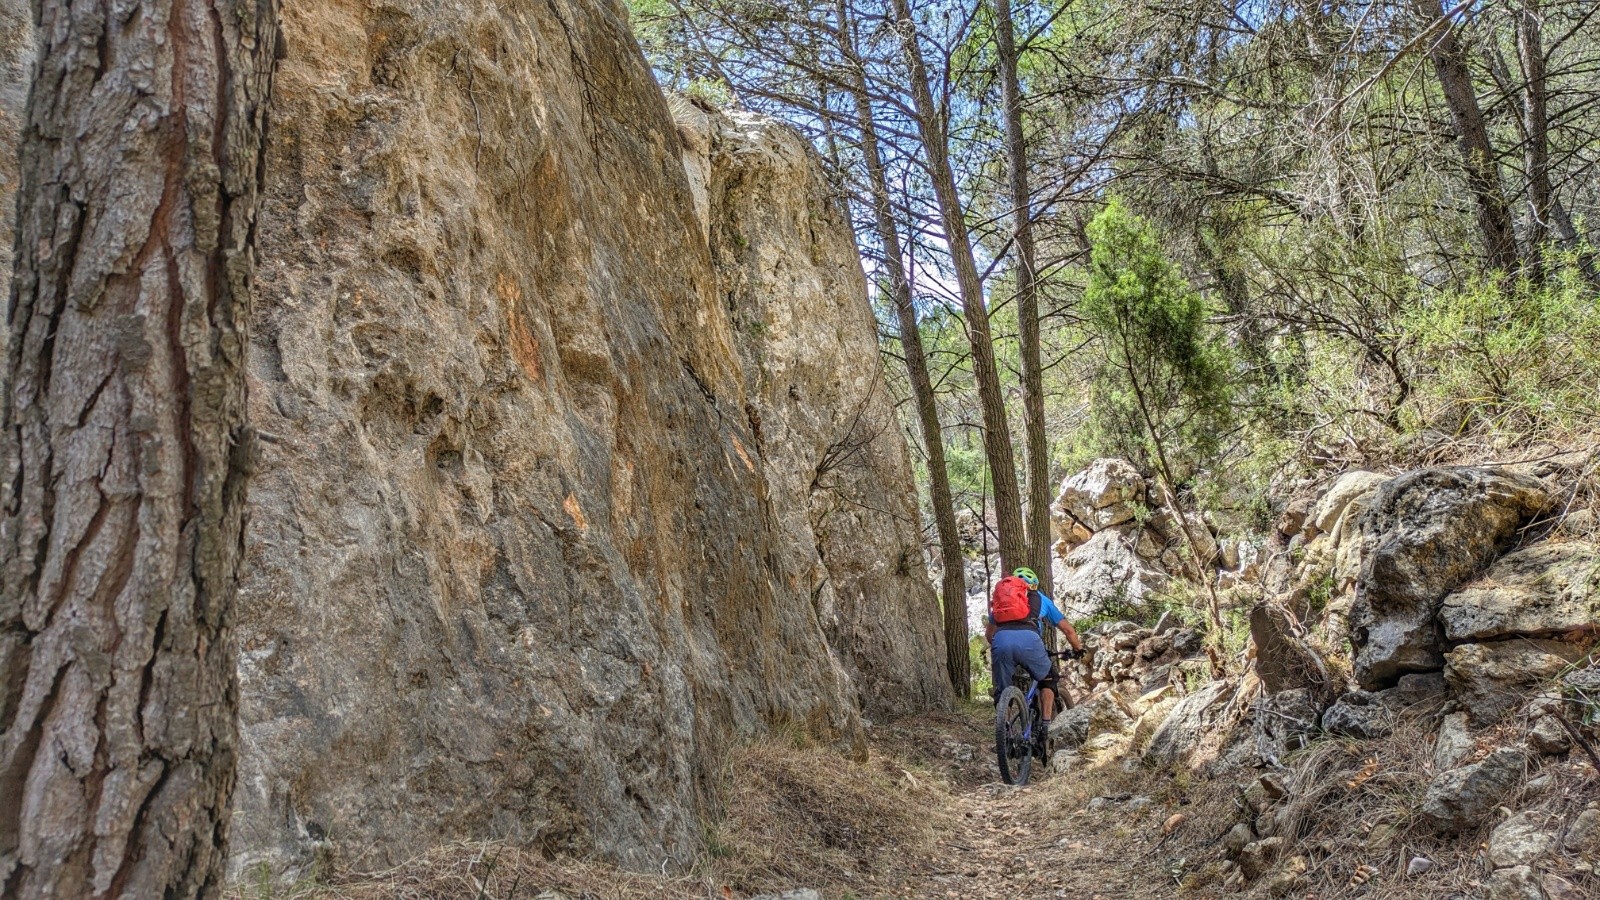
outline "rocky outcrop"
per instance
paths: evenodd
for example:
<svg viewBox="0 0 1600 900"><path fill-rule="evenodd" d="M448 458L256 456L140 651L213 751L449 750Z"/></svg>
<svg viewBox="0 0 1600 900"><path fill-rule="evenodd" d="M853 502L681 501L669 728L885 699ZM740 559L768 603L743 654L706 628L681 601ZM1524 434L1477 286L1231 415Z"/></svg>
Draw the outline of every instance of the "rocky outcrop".
<svg viewBox="0 0 1600 900"><path fill-rule="evenodd" d="M1526 694L1545 681L1553 679L1585 654L1583 648L1562 642L1547 640L1515 640L1502 642L1463 645L1446 653L1445 677L1458 701L1475 724L1487 724L1498 720L1522 703Z"/></svg>
<svg viewBox="0 0 1600 900"><path fill-rule="evenodd" d="M1065 479L1052 506L1053 521L1059 537L1069 538L1078 526L1097 531L1133 521L1145 504L1146 486L1144 478L1132 464L1125 460L1104 457Z"/></svg>
<svg viewBox="0 0 1600 900"><path fill-rule="evenodd" d="M912 709L944 702L942 638L920 551L909 468L879 377L876 337L847 223L798 137L741 116L674 123L616 4L332 0L284 7L284 51L269 155L250 374L251 418L264 450L252 490L239 616L242 750L233 829L236 871L259 863L290 870L327 851L359 846L372 866L447 840L493 838L610 858L631 866L687 865L699 850L705 786L725 743L783 724L850 745L860 738L858 710Z"/></svg>
<svg viewBox="0 0 1600 900"><path fill-rule="evenodd" d="M1221 720L1235 687L1230 680L1218 679L1207 684L1175 705L1156 730L1143 756L1145 764L1156 767L1168 767L1184 764L1200 742L1201 737L1213 731Z"/></svg>
<svg viewBox="0 0 1600 900"><path fill-rule="evenodd" d="M1341 633L1354 598L1354 589L1359 575L1364 545L1362 527L1369 505L1387 477L1371 471L1356 470L1339 475L1319 493L1302 494L1287 503L1274 531L1268 536L1262 582L1269 596L1296 616L1311 623L1313 619L1329 619Z"/></svg>
<svg viewBox="0 0 1600 900"><path fill-rule="evenodd" d="M1437 714L1445 704L1448 696L1446 679L1436 673L1403 675L1396 686L1378 692L1354 691L1345 694L1324 712L1322 723L1326 732L1364 739L1385 737L1393 732L1398 722L1405 718L1429 718Z"/></svg>
<svg viewBox="0 0 1600 900"><path fill-rule="evenodd" d="M860 707L875 716L903 713L902 702L920 707L944 697L943 662L929 656L929 628L939 621L924 574L915 488L891 397L884 388L873 317L850 224L806 139L790 127L745 112L708 115L709 149L707 159L710 235L717 289L728 316L745 383L744 413L763 480L782 573L799 573L799 583L785 591L788 603L814 603L831 647L841 656ZM688 166L692 187L697 167Z"/></svg>
<svg viewBox="0 0 1600 900"><path fill-rule="evenodd" d="M1494 564L1482 578L1451 594L1444 601L1439 617L1449 641L1488 640L1511 636L1541 636L1600 631L1600 547L1586 541L1543 543L1507 554Z"/></svg>
<svg viewBox="0 0 1600 900"><path fill-rule="evenodd" d="M1368 690L1387 686L1407 672L1439 670L1444 665L1441 629L1435 620L1443 599L1450 591L1477 575L1508 547L1522 525L1549 506L1550 498L1541 482L1528 476L1471 468L1440 468L1413 472L1382 484L1362 522L1364 544L1356 601L1351 614L1351 639L1355 652L1354 666L1357 683Z"/></svg>
<svg viewBox="0 0 1600 900"><path fill-rule="evenodd" d="M1088 618L1108 607L1123 610L1142 607L1169 583L1166 573L1141 556L1137 549L1140 536L1138 528L1121 527L1096 532L1086 542L1054 561L1053 577L1057 598L1072 608L1063 605L1063 610L1073 618Z"/></svg>

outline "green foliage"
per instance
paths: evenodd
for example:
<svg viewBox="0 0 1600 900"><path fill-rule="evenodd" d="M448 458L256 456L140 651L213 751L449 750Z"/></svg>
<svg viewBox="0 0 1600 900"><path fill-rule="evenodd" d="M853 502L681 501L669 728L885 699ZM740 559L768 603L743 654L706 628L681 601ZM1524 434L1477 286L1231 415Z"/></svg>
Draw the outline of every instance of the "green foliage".
<svg viewBox="0 0 1600 900"><path fill-rule="evenodd" d="M1088 234L1092 247L1089 281L1078 310L1096 340L1102 359L1093 376L1091 418L1104 447L1148 466L1163 449L1178 472L1191 473L1215 453L1230 424L1232 391L1227 348L1209 321L1207 304L1162 252L1160 239L1149 224L1130 213L1120 200L1112 200L1089 225Z"/></svg>
<svg viewBox="0 0 1600 900"><path fill-rule="evenodd" d="M969 666L971 689L971 695L975 701L990 697L993 687L993 675L988 646L980 632L969 639Z"/></svg>
<svg viewBox="0 0 1600 900"><path fill-rule="evenodd" d="M1425 424L1457 433L1472 431L1497 433L1511 442L1563 437L1600 427L1595 401L1600 385L1600 315L1593 290L1584 280L1576 256L1563 257L1545 280L1476 278L1460 290L1436 292L1412 309L1401 325L1415 337L1426 377L1419 380L1420 401L1428 418Z"/></svg>

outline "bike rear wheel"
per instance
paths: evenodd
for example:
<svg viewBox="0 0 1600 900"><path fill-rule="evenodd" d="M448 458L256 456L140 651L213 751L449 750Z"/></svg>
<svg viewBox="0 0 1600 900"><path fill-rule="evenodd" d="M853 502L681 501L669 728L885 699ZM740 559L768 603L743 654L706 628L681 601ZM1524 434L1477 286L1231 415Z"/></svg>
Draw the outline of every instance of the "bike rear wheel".
<svg viewBox="0 0 1600 900"><path fill-rule="evenodd" d="M996 755L1002 781L1007 784L1026 785L1031 770L1033 751L1032 741L1026 736L1033 718L1022 690L1014 686L1008 686L1002 692L996 704Z"/></svg>

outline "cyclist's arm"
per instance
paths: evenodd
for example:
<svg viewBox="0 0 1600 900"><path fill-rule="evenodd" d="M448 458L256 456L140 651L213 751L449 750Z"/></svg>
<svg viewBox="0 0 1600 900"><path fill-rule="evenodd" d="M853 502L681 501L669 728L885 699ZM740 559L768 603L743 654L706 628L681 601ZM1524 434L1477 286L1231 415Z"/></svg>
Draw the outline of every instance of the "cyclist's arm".
<svg viewBox="0 0 1600 900"><path fill-rule="evenodd" d="M1064 618L1057 625L1058 628L1066 638L1075 651L1082 652L1084 648L1082 641L1070 622Z"/></svg>
<svg viewBox="0 0 1600 900"><path fill-rule="evenodd" d="M1070 646L1077 651L1083 651L1083 644L1069 620L1063 614L1048 595L1040 591L1041 603L1041 613L1046 620L1066 637Z"/></svg>

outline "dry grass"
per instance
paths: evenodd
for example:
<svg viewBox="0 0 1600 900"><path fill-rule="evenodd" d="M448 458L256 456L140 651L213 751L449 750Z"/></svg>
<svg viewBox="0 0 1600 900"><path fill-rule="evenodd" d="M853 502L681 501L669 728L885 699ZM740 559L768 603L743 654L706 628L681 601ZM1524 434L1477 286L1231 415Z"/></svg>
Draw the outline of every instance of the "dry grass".
<svg viewBox="0 0 1600 900"><path fill-rule="evenodd" d="M735 896L796 887L817 888L834 897L885 872L906 856L928 853L948 795L939 780L914 773L912 763L873 752L866 762L854 762L830 749L763 744L732 751L724 770L721 820L708 831L707 852L690 874L677 876L631 873L601 861L548 857L537 851L502 843L462 843L434 848L386 871L336 871L287 886L245 879L229 888L228 900L490 900L571 898L575 900L641 900L645 898L726 900Z"/></svg>
<svg viewBox="0 0 1600 900"><path fill-rule="evenodd" d="M874 752L865 763L855 763L829 752L764 745L735 752L728 765L726 815L711 836L715 870L734 888L751 892L776 888L848 886L889 870L899 858L924 852L931 844L946 796L942 787L926 776L918 777L904 761Z"/></svg>
<svg viewBox="0 0 1600 900"><path fill-rule="evenodd" d="M1389 738L1367 741L1321 740L1291 758L1286 776L1288 819L1284 833L1291 845L1286 854L1305 856L1310 863L1305 889L1320 900L1351 898L1430 898L1474 894L1490 872L1481 852L1494 826L1508 814L1503 811L1489 819L1475 832L1449 837L1435 835L1418 814L1433 774L1431 721L1404 720ZM1546 809L1559 821L1569 821L1588 801L1600 796L1600 783L1580 755L1549 764L1539 773L1552 775L1552 784L1535 797L1523 786L1506 798L1501 810ZM1600 894L1600 880L1574 870L1570 861L1557 852L1540 863L1543 871L1558 873ZM1479 735L1480 751L1517 742L1519 724ZM1434 864L1426 874L1408 877L1405 869L1415 856L1424 856ZM1357 866L1374 866L1379 874L1363 885L1350 884Z"/></svg>
<svg viewBox="0 0 1600 900"><path fill-rule="evenodd" d="M724 894L714 880L704 875L669 877L625 872L605 864L569 859L551 860L536 852L498 842L454 844L435 848L387 871L376 872L337 872L324 879L316 879L289 886L234 884L227 893L229 900L409 900L548 900L559 897L577 900L699 900L723 900Z"/></svg>

